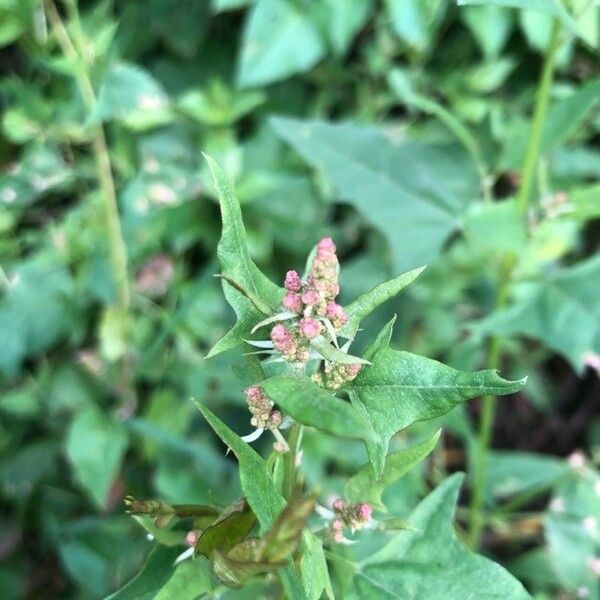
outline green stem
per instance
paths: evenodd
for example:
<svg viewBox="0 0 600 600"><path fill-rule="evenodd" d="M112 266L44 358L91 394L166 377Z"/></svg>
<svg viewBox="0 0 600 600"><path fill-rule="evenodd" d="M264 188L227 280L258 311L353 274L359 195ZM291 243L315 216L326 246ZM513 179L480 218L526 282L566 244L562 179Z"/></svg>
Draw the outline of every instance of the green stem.
<svg viewBox="0 0 600 600"><path fill-rule="evenodd" d="M483 398L479 428L472 467L472 492L469 513L469 545L474 551L478 547L484 522L482 511L484 502L486 477L486 460L490 445L493 428L496 402L496 398L490 394ZM505 307L507 302L512 268L512 260L507 260L502 264L495 306L496 311ZM490 341L487 365L488 369L496 369L500 367L502 348L502 340L500 336L493 336Z"/></svg>
<svg viewBox="0 0 600 600"><path fill-rule="evenodd" d="M91 128L92 142L97 178L101 193L104 207L111 264L117 290L119 307L127 311L130 306L130 293L127 266L127 254L120 222L116 192L104 130L100 123ZM84 53L85 42L79 21L77 6L74 0L66 3L75 23L73 40L67 30L57 9L52 0L46 0L48 18L57 42L65 56L77 65L76 82L88 111L93 111L96 105L96 98Z"/></svg>
<svg viewBox="0 0 600 600"><path fill-rule="evenodd" d="M282 492L285 499L290 500L296 487L297 481L297 470L296 459L300 449L303 431L301 423L296 423L290 428L287 440L289 451L285 454L284 461L284 465L283 488Z"/></svg>
<svg viewBox="0 0 600 600"><path fill-rule="evenodd" d="M549 102L550 91L553 80L557 55L560 44L560 36L561 28L558 20L554 18L549 46L545 59L538 87L533 117L519 191L517 199L517 204L521 212L525 214L527 211L534 180L536 167L538 159L546 114Z"/></svg>

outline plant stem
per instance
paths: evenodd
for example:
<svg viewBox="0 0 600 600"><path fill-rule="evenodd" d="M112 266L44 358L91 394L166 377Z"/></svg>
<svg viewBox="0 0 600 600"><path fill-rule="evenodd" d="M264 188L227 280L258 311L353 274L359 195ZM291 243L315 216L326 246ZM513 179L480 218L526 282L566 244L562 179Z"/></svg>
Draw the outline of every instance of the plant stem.
<svg viewBox="0 0 600 600"><path fill-rule="evenodd" d="M96 124L91 127L93 149L97 178L101 193L105 212L110 259L117 290L118 304L121 309L128 310L130 306L130 293L127 266L127 253L122 234L114 181L104 130L102 124ZM96 105L96 98L84 54L84 45L83 34L80 27L76 2L68 2L68 7L77 18L73 20L77 26L72 40L57 9L52 0L46 0L48 18L57 42L65 56L77 65L76 82L85 105L89 112L93 111Z"/></svg>
<svg viewBox="0 0 600 600"><path fill-rule="evenodd" d="M289 450L285 455L283 483L283 488L282 492L285 499L290 500L293 494L297 481L297 471L296 458L300 448L303 430L301 423L295 423L291 428L287 440Z"/></svg>
<svg viewBox="0 0 600 600"><path fill-rule="evenodd" d="M486 477L486 460L490 445L493 428L496 402L496 397L487 394L483 399L477 439L471 475L472 483L472 492L469 513L469 546L476 551L479 543L484 522L482 511L484 502ZM495 310L500 310L506 306L511 276L513 260L504 260L501 266L500 275L495 305ZM500 367L502 347L502 337L495 335L490 339L487 368L496 370Z"/></svg>
<svg viewBox="0 0 600 600"><path fill-rule="evenodd" d="M535 176L535 172L538 159L546 114L549 102L549 97L555 69L557 54L560 44L560 38L561 28L558 19L554 19L552 27L549 45L539 82L531 127L519 191L517 198L517 205L522 213L526 215Z"/></svg>

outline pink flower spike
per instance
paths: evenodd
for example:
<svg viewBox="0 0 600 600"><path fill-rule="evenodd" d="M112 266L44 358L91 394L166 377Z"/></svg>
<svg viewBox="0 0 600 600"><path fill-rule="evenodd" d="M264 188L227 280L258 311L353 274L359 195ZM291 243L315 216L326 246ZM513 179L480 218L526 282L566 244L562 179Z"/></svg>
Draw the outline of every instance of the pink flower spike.
<svg viewBox="0 0 600 600"><path fill-rule="evenodd" d="M301 280L298 274L295 270L291 270L286 273L284 287L285 285L285 289L291 292L296 292L300 291L301 287Z"/></svg>
<svg viewBox="0 0 600 600"><path fill-rule="evenodd" d="M190 530L187 534L185 540L186 545L193 547L195 546L199 538L198 532L194 530Z"/></svg>
<svg viewBox="0 0 600 600"><path fill-rule="evenodd" d="M321 330L321 324L314 319L309 318L305 318L299 321L299 330L302 336L308 339L312 339L316 337L320 334Z"/></svg>
<svg viewBox="0 0 600 600"><path fill-rule="evenodd" d="M312 289L309 289L302 294L301 299L304 304L309 305L315 305L320 299L318 292Z"/></svg>
<svg viewBox="0 0 600 600"><path fill-rule="evenodd" d="M301 313L303 306L302 301L300 295L294 292L288 292L284 297L282 304L286 308L292 312L297 313Z"/></svg>
<svg viewBox="0 0 600 600"><path fill-rule="evenodd" d="M331 237L325 237L318 242L317 247L317 251L328 253L336 253L336 247Z"/></svg>

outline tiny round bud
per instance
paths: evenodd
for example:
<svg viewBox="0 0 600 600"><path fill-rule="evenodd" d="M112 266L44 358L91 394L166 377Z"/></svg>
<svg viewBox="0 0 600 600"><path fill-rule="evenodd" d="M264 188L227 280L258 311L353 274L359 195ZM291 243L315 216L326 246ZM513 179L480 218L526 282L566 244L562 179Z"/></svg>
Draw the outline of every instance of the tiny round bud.
<svg viewBox="0 0 600 600"><path fill-rule="evenodd" d="M341 531L343 528L343 523L341 519L334 519L331 524L331 527L333 531Z"/></svg>
<svg viewBox="0 0 600 600"><path fill-rule="evenodd" d="M289 449L286 443L281 441L278 441L274 442L273 447L276 452L283 453L287 452Z"/></svg>
<svg viewBox="0 0 600 600"><path fill-rule="evenodd" d="M360 503L356 505L356 516L359 520L363 522L367 522L371 519L372 513L372 508L370 504L366 503Z"/></svg>
<svg viewBox="0 0 600 600"><path fill-rule="evenodd" d="M188 546L193 547L195 546L198 541L199 537L198 532L194 530L190 530L187 534L185 538L185 542Z"/></svg>
<svg viewBox="0 0 600 600"><path fill-rule="evenodd" d="M295 270L291 270L286 273L284 287L285 285L285 289L291 292L296 292L300 291L301 287L301 280L298 274Z"/></svg>
<svg viewBox="0 0 600 600"><path fill-rule="evenodd" d="M282 304L286 308L292 312L299 313L301 312L303 307L302 302L300 295L294 292L288 292L284 297Z"/></svg>
<svg viewBox="0 0 600 600"><path fill-rule="evenodd" d="M317 251L325 252L330 253L336 253L336 247L331 237L325 237L318 242L317 247Z"/></svg>
<svg viewBox="0 0 600 600"><path fill-rule="evenodd" d="M316 304L320 301L320 296L316 290L312 289L308 289L302 294L301 299L304 304L311 306Z"/></svg>
<svg viewBox="0 0 600 600"><path fill-rule="evenodd" d="M347 506L347 503L343 500L341 498L337 498L332 502L332 506L333 508L336 512L340 512L344 510Z"/></svg>
<svg viewBox="0 0 600 600"><path fill-rule="evenodd" d="M282 419L282 415L280 411L278 410L274 410L270 413L269 418L269 427L274 429L277 428L281 425Z"/></svg>
<svg viewBox="0 0 600 600"><path fill-rule="evenodd" d="M321 324L314 319L310 318L303 318L299 323L299 328L300 334L304 337L308 339L312 339L316 337L320 334L321 330Z"/></svg>

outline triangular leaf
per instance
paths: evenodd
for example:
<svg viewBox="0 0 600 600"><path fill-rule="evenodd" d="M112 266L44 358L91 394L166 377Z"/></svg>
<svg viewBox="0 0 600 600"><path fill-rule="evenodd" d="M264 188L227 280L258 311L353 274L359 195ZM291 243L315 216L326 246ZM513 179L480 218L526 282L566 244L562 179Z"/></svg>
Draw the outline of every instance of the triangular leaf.
<svg viewBox="0 0 600 600"><path fill-rule="evenodd" d="M215 349L221 352L238 344L245 338L249 338L252 327L265 317L259 313L259 308L268 316L277 312L280 307L284 291L268 279L255 264L250 257L247 244L247 239L240 206L226 175L213 159L205 155L213 180L213 184L218 196L222 220L222 233L217 249L217 253L223 276L230 282L235 282L235 285L223 283L223 287L226 297L234 309L239 320L234 328L235 334L231 331L210 351L209 356L213 356L218 353ZM255 314L259 317L254 319Z"/></svg>
<svg viewBox="0 0 600 600"><path fill-rule="evenodd" d="M470 552L456 537L452 525L456 502L463 475L458 473L448 478L415 509L409 520L415 530L401 532L386 546L359 564L349 598L356 599L361 598L429 600L436 598L447 600L463 600L467 598L507 600L529 600L530 596L519 582L502 567L483 557Z"/></svg>
<svg viewBox="0 0 600 600"><path fill-rule="evenodd" d="M434 418L444 414L462 402L485 394L504 395L521 390L527 380L507 381L501 378L495 370L488 370L471 373L456 370L437 361L413 354L385 348L376 353L372 360L372 366L363 368L356 379L348 386L352 401L363 413L372 425L378 438L377 442L367 442L367 450L377 478L382 475L389 441L394 434L415 422Z"/></svg>
<svg viewBox="0 0 600 600"><path fill-rule="evenodd" d="M269 398L275 402L283 411L301 423L335 435L365 439L373 439L373 433L368 422L361 417L350 403L338 398L306 377L289 376L283 375L270 378L260 383L261 386Z"/></svg>
<svg viewBox="0 0 600 600"><path fill-rule="evenodd" d="M345 485L345 491L346 499L353 502L357 501L368 502L376 508L386 510L381 501L382 493L387 486L399 479L414 466L420 462L433 450L439 439L442 430L438 430L434 435L416 445L387 455L382 475L379 481L375 479L371 465L367 464L348 480Z"/></svg>

